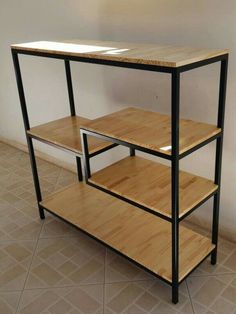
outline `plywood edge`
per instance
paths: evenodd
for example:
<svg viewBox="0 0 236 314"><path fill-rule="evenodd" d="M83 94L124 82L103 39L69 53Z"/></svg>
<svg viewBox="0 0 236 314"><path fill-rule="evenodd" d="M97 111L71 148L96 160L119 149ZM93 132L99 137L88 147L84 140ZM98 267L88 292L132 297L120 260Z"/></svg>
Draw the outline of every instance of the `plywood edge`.
<svg viewBox="0 0 236 314"><path fill-rule="evenodd" d="M200 57L196 60L196 58L192 58L185 60L176 62L174 67L176 68L181 67L187 65L194 64L192 63L200 62L206 60L208 60L212 58L218 57L229 54L230 50L228 49L216 49L213 55L209 54L208 56Z"/></svg>

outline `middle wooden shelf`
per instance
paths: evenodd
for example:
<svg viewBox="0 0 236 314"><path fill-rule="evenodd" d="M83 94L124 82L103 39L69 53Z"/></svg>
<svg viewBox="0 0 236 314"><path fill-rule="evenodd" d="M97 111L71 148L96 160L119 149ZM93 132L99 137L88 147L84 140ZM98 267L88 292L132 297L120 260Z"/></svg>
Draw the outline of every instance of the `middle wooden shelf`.
<svg viewBox="0 0 236 314"><path fill-rule="evenodd" d="M127 157L95 173L88 179L88 183L96 187L101 188L106 192L111 193L119 198L122 197L125 201L130 201L136 205L144 206L149 211L151 211L155 214L159 214L169 218L171 218L171 167L137 156L133 156L131 157ZM180 171L179 176L179 197L180 203L179 218L183 217L215 193L218 187L214 182L208 179L188 173L184 171Z"/></svg>
<svg viewBox="0 0 236 314"><path fill-rule="evenodd" d="M171 120L170 116L137 108L130 107L122 110L93 120L87 123L82 128L88 131L94 132L114 140L114 139L138 146L144 149L149 150L148 153L157 153L168 159L168 156L171 156ZM199 145L203 145L212 140L221 133L221 129L214 125L185 119L180 119L180 132L179 155L188 153Z"/></svg>
<svg viewBox="0 0 236 314"><path fill-rule="evenodd" d="M92 121L88 119L80 116L68 116L63 118L59 119L40 125L31 128L27 132L28 135L37 140L62 149L66 151L69 151L76 155L82 155L82 150L80 136L80 129L81 125L85 126L88 122ZM92 154L105 150L112 146L110 142L100 140L92 137L89 141L89 152Z"/></svg>

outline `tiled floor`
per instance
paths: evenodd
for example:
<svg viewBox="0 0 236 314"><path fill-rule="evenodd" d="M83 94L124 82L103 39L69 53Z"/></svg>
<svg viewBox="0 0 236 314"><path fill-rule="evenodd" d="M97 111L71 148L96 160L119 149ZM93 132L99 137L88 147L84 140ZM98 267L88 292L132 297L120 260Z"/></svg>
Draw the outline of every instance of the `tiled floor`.
<svg viewBox="0 0 236 314"><path fill-rule="evenodd" d="M78 231L48 214L44 222L39 220L37 211L28 156L27 154L4 144L0 143L0 292L0 314L7 314L16 313L27 314L50 313L54 314L97 313L113 314L117 313L136 314L160 314L183 313L190 314L217 313L227 314L232 313L236 314L236 245L225 240L220 239L219 256L219 263L215 268L209 264L209 260L205 262L181 285L180 294L180 301L178 305L173 305L170 301L171 288L151 276L89 238ZM38 160L40 176L44 195L75 181L76 175L44 161Z"/></svg>

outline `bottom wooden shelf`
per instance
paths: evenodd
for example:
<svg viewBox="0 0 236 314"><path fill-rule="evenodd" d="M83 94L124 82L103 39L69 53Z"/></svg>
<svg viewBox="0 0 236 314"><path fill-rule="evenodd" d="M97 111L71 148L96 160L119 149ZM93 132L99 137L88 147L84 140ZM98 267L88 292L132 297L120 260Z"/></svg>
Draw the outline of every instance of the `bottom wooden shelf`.
<svg viewBox="0 0 236 314"><path fill-rule="evenodd" d="M45 208L67 221L85 231L148 269L171 283L171 223L168 222L102 192L86 185L78 182L46 198L41 204ZM180 262L179 279L180 281L198 265L214 248L214 246L209 239L185 227L180 226L179 250Z"/></svg>

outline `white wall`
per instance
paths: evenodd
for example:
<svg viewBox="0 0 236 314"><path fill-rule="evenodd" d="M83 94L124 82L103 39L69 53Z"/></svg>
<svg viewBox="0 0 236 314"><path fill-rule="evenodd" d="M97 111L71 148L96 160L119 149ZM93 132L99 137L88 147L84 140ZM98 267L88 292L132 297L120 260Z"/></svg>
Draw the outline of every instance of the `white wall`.
<svg viewBox="0 0 236 314"><path fill-rule="evenodd" d="M0 68L0 98L1 102L0 113L0 136L25 144L25 137L9 47L11 43L15 43L40 40L54 40L75 38L175 44L212 48L229 48L231 52L227 103L222 185L221 228L224 233L236 239L236 201L235 197L236 167L235 157L236 153L236 142L235 138L236 126L235 119L236 111L234 102L236 95L234 85L236 78L236 0L223 1L219 0L151 0L147 1L135 0L122 0L118 1L104 0L49 0L34 1L26 0L0 0L0 45L1 49ZM170 111L170 84L168 75L82 64L73 63L73 75L76 101L78 113L93 118L131 105L166 112ZM22 70L31 120L34 125L64 116L69 113L63 63L56 60L50 60L26 56L21 58ZM219 65L213 65L183 74L181 101L181 115L188 118L215 123L216 117ZM214 143L189 156L181 162L182 168L213 179ZM211 220L212 205L210 201L195 213L199 222L204 225ZM36 144L38 149L69 162L74 160L65 154L41 144ZM100 156L93 164L95 169L105 165ZM106 162L114 160L116 153L106 153ZM123 151L116 156L123 155Z"/></svg>

